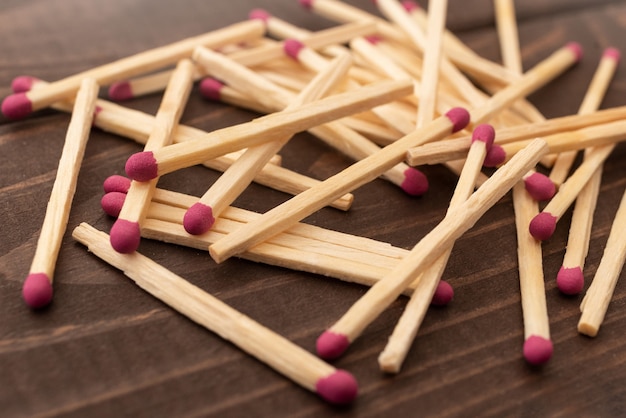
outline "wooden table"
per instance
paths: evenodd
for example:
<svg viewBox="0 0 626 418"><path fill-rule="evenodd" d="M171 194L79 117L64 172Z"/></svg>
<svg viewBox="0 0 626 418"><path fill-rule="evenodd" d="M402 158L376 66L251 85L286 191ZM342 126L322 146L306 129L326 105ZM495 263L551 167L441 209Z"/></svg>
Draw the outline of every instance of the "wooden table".
<svg viewBox="0 0 626 418"><path fill-rule="evenodd" d="M529 367L522 358L523 335L512 202L509 193L457 242L443 277L455 287L455 299L445 308L431 309L399 375L381 374L376 359L408 300L400 297L335 364L352 372L360 383L360 396L351 407L333 407L137 288L130 280L92 255L70 237L71 230L83 220L107 232L114 221L100 210L103 179L112 174L122 174L125 160L142 147L128 140L94 129L90 138L56 272L54 303L43 311L33 312L24 305L20 294L34 251L70 116L46 109L25 120L0 124L0 287L0 414L5 417L46 416L83 417L246 416L617 416L626 413L626 282L619 283L597 339L577 334L580 298L560 295L554 280L564 254L570 211L559 223L555 235L543 244L545 280L554 349L553 359L542 368ZM275 15L314 31L334 24L305 11L293 0L256 0L154 2L117 0L94 3L80 0L36 1L4 0L0 6L0 97L10 93L10 80L25 73L52 81L100 64L242 20L253 7L262 7ZM139 251L311 352L317 337L366 291L364 287L314 275L236 259L217 265L206 252L143 240ZM605 46L626 49L626 2L613 0L529 0L516 2L524 67L529 68L571 39L582 43L586 55L577 66L529 98L548 117L575 114ZM310 223L383 241L410 248L442 218L457 177L441 166L424 167L432 188L423 198L410 198L396 187L379 179L355 191L355 203L348 213L326 208L305 220ZM585 271L588 285L600 261L613 216L626 185L626 147L619 145L607 161ZM495 61L500 59L491 0L451 1L447 25L480 54ZM307 134L300 134L282 151L283 165L321 180L346 166L349 161ZM205 101L194 90L182 122L208 130L249 120L256 114ZM200 196L219 174L200 166L164 176L159 186ZM288 197L254 184L237 200L235 205L263 213ZM625 105L626 75L620 67L602 108ZM158 94L128 102L128 106L154 113L161 99Z"/></svg>

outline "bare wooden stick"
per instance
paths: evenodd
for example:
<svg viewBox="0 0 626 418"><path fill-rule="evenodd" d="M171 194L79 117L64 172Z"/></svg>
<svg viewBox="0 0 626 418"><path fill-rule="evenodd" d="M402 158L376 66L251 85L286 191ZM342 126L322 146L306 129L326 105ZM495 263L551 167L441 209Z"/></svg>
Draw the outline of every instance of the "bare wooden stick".
<svg viewBox="0 0 626 418"><path fill-rule="evenodd" d="M503 62L505 67L518 74L523 74L523 69L519 47L519 41L515 11L514 0L494 0L494 5L496 17L496 25L500 42L500 49Z"/></svg>

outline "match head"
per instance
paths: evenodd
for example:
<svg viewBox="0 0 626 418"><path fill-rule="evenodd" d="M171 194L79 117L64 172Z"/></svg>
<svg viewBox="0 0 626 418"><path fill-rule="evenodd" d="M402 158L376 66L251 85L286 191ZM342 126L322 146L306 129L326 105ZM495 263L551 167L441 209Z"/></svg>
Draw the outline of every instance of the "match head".
<svg viewBox="0 0 626 418"><path fill-rule="evenodd" d="M609 47L604 50L603 55L604 58L607 58L615 60L616 62L620 60L621 56L621 54L619 50L613 47Z"/></svg>
<svg viewBox="0 0 626 418"><path fill-rule="evenodd" d="M14 93L23 93L31 90L34 83L38 81L38 79L34 77L30 76L22 75L24 76L19 76L13 79L11 83L11 88Z"/></svg>
<svg viewBox="0 0 626 418"><path fill-rule="evenodd" d="M538 366L546 363L551 358L553 351L553 345L551 340L536 335L532 335L524 342L523 351L524 357L529 364Z"/></svg>
<svg viewBox="0 0 626 418"><path fill-rule="evenodd" d="M364 39L370 43L370 44L375 45L381 42L383 39L380 35L376 34L372 34L374 35L370 35L364 36Z"/></svg>
<svg viewBox="0 0 626 418"><path fill-rule="evenodd" d="M105 193L116 192L127 193L128 189L130 188L131 180L125 176L117 175L110 175L103 183L103 188Z"/></svg>
<svg viewBox="0 0 626 418"><path fill-rule="evenodd" d="M199 90L202 96L207 99L214 101L221 101L221 90L224 86L224 84L215 78L207 77L202 80L199 85Z"/></svg>
<svg viewBox="0 0 626 418"><path fill-rule="evenodd" d="M409 167L403 173L405 178L400 187L409 195L414 196L421 196L427 192L429 187L429 183L427 177L419 170L413 167Z"/></svg>
<svg viewBox="0 0 626 418"><path fill-rule="evenodd" d="M335 372L318 380L315 386L316 391L322 398L331 403L343 405L351 403L356 397L358 393L358 384L353 375L346 371L342 370L336 370Z"/></svg>
<svg viewBox="0 0 626 418"><path fill-rule="evenodd" d="M579 294L582 290L584 286L584 276L581 268L579 267L567 268L562 266L557 274L556 280L558 289L564 294L569 295L575 295Z"/></svg>
<svg viewBox="0 0 626 418"><path fill-rule="evenodd" d="M532 198L538 201L543 201L548 200L552 198L556 192L556 188L555 184L551 181L549 177L540 173L536 172L525 178L524 177L525 188Z"/></svg>
<svg viewBox="0 0 626 418"><path fill-rule="evenodd" d="M300 52L305 46L302 42L296 39L291 38L285 40L283 45L283 49L286 55L295 60L298 60L298 56Z"/></svg>
<svg viewBox="0 0 626 418"><path fill-rule="evenodd" d="M112 247L119 253L128 254L135 252L139 246L141 238L140 226L137 222L125 220L126 219L118 219L111 228L110 235L110 242Z"/></svg>
<svg viewBox="0 0 626 418"><path fill-rule="evenodd" d="M251 10L251 11L248 16L250 20L260 20L266 24L271 17L271 14L265 10L258 8Z"/></svg>
<svg viewBox="0 0 626 418"><path fill-rule="evenodd" d="M28 306L34 309L38 309L47 306L51 302L53 294L53 289L50 278L44 273L30 273L27 277L23 285L22 294L24 300Z"/></svg>
<svg viewBox="0 0 626 418"><path fill-rule="evenodd" d="M542 241L549 239L553 234L555 230L556 226L557 218L548 212L539 212L531 221L529 227L530 234L536 239Z"/></svg>
<svg viewBox="0 0 626 418"><path fill-rule="evenodd" d="M10 119L21 119L27 116L32 113L32 104L29 98L27 97L25 92L8 95L3 101L1 106L1 110L4 115L5 116Z"/></svg>
<svg viewBox="0 0 626 418"><path fill-rule="evenodd" d="M125 165L125 169L127 176L136 181L148 181L158 177L158 165L154 157L153 152L149 151L136 153L130 156Z"/></svg>
<svg viewBox="0 0 626 418"><path fill-rule="evenodd" d="M506 153L504 150L504 148L497 144L492 144L491 148L488 149L483 164L484 167L493 168L497 167L505 161L506 157Z"/></svg>
<svg viewBox="0 0 626 418"><path fill-rule="evenodd" d="M414 10L418 10L420 7L416 2L408 0L406 0L402 2L402 5L406 11L410 13L414 11Z"/></svg>
<svg viewBox="0 0 626 418"><path fill-rule="evenodd" d="M581 60L583 56L583 49L581 45L577 42L571 42L566 45L566 48L570 49L574 54L577 62Z"/></svg>
<svg viewBox="0 0 626 418"><path fill-rule="evenodd" d="M188 233L194 235L199 235L208 231L213 225L215 221L213 215L211 206L206 205L200 202L197 202L188 209L185 214L183 220L183 226Z"/></svg>
<svg viewBox="0 0 626 418"><path fill-rule="evenodd" d="M134 98L134 93L133 95L131 84L127 81L122 81L118 82L115 82L110 85L108 91L108 95L111 100L118 101L122 101L129 100Z"/></svg>
<svg viewBox="0 0 626 418"><path fill-rule="evenodd" d="M473 129L472 136L472 142L476 141L480 141L484 142L487 150L488 150L492 147L495 137L495 130L492 125L488 124L480 124Z"/></svg>
<svg viewBox="0 0 626 418"><path fill-rule="evenodd" d="M314 0L299 0L299 4L308 10L311 10Z"/></svg>
<svg viewBox="0 0 626 418"><path fill-rule="evenodd" d="M101 206L103 210L107 215L117 218L119 215L124 204L126 194L121 192L114 191L105 194L101 199Z"/></svg>
<svg viewBox="0 0 626 418"><path fill-rule="evenodd" d="M431 306L444 306L448 304L452 300L454 295L454 291L452 287L448 282L444 280L440 280L431 301Z"/></svg>
<svg viewBox="0 0 626 418"><path fill-rule="evenodd" d="M326 331L316 340L316 351L321 358L329 360L338 358L343 354L348 347L350 343L347 336L330 331Z"/></svg>
<svg viewBox="0 0 626 418"><path fill-rule="evenodd" d="M452 133L457 132L465 128L468 124L470 120L470 116L469 112L465 109L461 107L456 107L448 111L445 115L450 121L453 125Z"/></svg>

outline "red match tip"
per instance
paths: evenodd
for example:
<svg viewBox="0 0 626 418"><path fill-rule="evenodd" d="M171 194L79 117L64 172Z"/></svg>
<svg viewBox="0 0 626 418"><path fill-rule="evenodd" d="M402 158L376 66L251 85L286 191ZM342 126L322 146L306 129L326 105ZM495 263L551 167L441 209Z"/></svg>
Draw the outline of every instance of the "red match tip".
<svg viewBox="0 0 626 418"><path fill-rule="evenodd" d="M557 218L548 212L541 212L532 219L530 223L529 228L530 233L535 239L543 241L549 239L553 234L555 230L556 226Z"/></svg>
<svg viewBox="0 0 626 418"><path fill-rule="evenodd" d="M101 206L103 210L107 215L117 218L119 215L123 206L127 194L120 192L114 191L105 194L101 200Z"/></svg>
<svg viewBox="0 0 626 418"><path fill-rule="evenodd" d="M139 246L141 237L139 223L122 219L118 219L111 228L110 235L110 241L111 245L117 252L125 254L133 253Z"/></svg>
<svg viewBox="0 0 626 418"><path fill-rule="evenodd" d="M583 55L583 49L581 45L579 43L575 42L570 42L565 46L569 49L574 53L576 60L576 61L580 61L582 59Z"/></svg>
<svg viewBox="0 0 626 418"><path fill-rule="evenodd" d="M536 335L532 335L524 342L523 351L524 357L529 364L536 365L541 365L547 362L551 358L553 351L553 345L550 340Z"/></svg>
<svg viewBox="0 0 626 418"><path fill-rule="evenodd" d="M340 404L342 405L351 403L356 397L358 393L358 385L356 379L349 372L342 370L336 370L335 372L325 377L318 380L315 387L318 394L327 401L334 404Z"/></svg>
<svg viewBox="0 0 626 418"><path fill-rule="evenodd" d="M402 2L402 6L404 7L407 12L411 12L420 8L420 7L416 2L407 0Z"/></svg>
<svg viewBox="0 0 626 418"><path fill-rule="evenodd" d="M493 144L487 151L487 153L483 162L483 167L493 168L497 167L505 161L506 157L506 153L502 147L497 144Z"/></svg>
<svg viewBox="0 0 626 418"><path fill-rule="evenodd" d="M103 188L105 193L113 192L117 192L126 193L130 187L131 181L130 179L124 176L118 175L110 175L103 183Z"/></svg>
<svg viewBox="0 0 626 418"><path fill-rule="evenodd" d="M480 141L484 142L487 150L488 150L492 147L495 137L495 129L489 124L480 124L474 128L472 135L472 141Z"/></svg>
<svg viewBox="0 0 626 418"><path fill-rule="evenodd" d="M416 196L421 196L427 192L429 187L429 183L427 177L419 170L412 167L408 167L403 173L405 177L403 183L402 181L401 187L407 195Z"/></svg>
<svg viewBox="0 0 626 418"><path fill-rule="evenodd" d="M224 84L218 80L213 78L208 77L203 79L200 83L199 89L202 96L207 99L215 101L221 101L221 90L224 86Z"/></svg>
<svg viewBox="0 0 626 418"><path fill-rule="evenodd" d="M19 76L13 79L11 83L11 88L14 93L23 93L29 91L33 85L38 79L34 77L25 75L23 76Z"/></svg>
<svg viewBox="0 0 626 418"><path fill-rule="evenodd" d="M452 133L457 132L465 128L468 124L470 120L470 116L469 112L465 109L460 107L456 107L448 111L445 115L450 121L453 125Z"/></svg>
<svg viewBox="0 0 626 418"><path fill-rule="evenodd" d="M552 198L556 192L556 188L555 184L551 181L549 177L541 173L535 172L529 176L524 179L525 188L532 198L538 201L543 201L548 200Z"/></svg>
<svg viewBox="0 0 626 418"><path fill-rule="evenodd" d="M314 0L299 0L300 5L309 10L312 9L313 1Z"/></svg>
<svg viewBox="0 0 626 418"><path fill-rule="evenodd" d="M444 280L440 280L431 301L431 305L436 306L444 306L448 304L452 300L454 295L454 291L452 287L448 282Z"/></svg>
<svg viewBox="0 0 626 418"><path fill-rule="evenodd" d="M42 308L46 306L51 302L53 294L53 290L51 282L46 273L30 273L23 284L22 295L24 300L28 306L34 309Z"/></svg>
<svg viewBox="0 0 626 418"><path fill-rule="evenodd" d="M578 294L582 291L584 284L584 276L582 271L580 267L567 268L562 266L557 274L556 280L558 289L564 294L569 295L574 295Z"/></svg>
<svg viewBox="0 0 626 418"><path fill-rule="evenodd" d="M264 22L266 24L271 17L271 14L266 11L262 9L253 9L249 14L249 19L254 20L260 20Z"/></svg>
<svg viewBox="0 0 626 418"><path fill-rule="evenodd" d="M304 45L301 41L294 39L287 39L284 41L283 48L285 54L295 60L298 60L298 56L300 52L304 47Z"/></svg>
<svg viewBox="0 0 626 418"><path fill-rule="evenodd" d="M335 359L342 355L348 347L350 343L346 335L326 331L317 339L316 346L316 350L319 356L324 359Z"/></svg>
<svg viewBox="0 0 626 418"><path fill-rule="evenodd" d="M368 35L364 37L364 39L373 45L375 45L382 41L382 37L379 35Z"/></svg>
<svg viewBox="0 0 626 418"><path fill-rule="evenodd" d="M619 50L613 47L609 47L604 50L603 57L613 59L616 61L619 61L621 57L621 54Z"/></svg>
<svg viewBox="0 0 626 418"><path fill-rule="evenodd" d="M1 107L1 111L7 118L12 119L21 119L29 115L32 111L32 104L29 98L27 97L25 92L20 93L16 93L8 96L3 100Z"/></svg>
<svg viewBox="0 0 626 418"><path fill-rule="evenodd" d="M121 82L116 82L110 85L108 91L108 95L111 100L118 101L123 101L133 99L134 97L130 83L127 81L119 81Z"/></svg>
<svg viewBox="0 0 626 418"><path fill-rule="evenodd" d="M132 179L138 181L148 181L157 177L158 175L158 165L154 157L153 152L149 151L144 151L131 155L125 165L126 174Z"/></svg>
<svg viewBox="0 0 626 418"><path fill-rule="evenodd" d="M185 214L183 220L183 226L188 233L194 235L199 235L208 231L213 225L215 221L213 215L211 206L206 205L200 202L197 202L188 209Z"/></svg>

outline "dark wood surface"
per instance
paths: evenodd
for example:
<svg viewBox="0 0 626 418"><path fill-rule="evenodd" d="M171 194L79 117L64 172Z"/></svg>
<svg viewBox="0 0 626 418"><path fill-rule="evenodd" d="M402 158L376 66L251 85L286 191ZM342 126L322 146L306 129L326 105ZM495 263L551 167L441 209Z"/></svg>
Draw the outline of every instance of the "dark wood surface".
<svg viewBox="0 0 626 418"><path fill-rule="evenodd" d="M0 124L0 415L4 417L49 416L77 417L254 416L622 416L626 413L626 283L620 281L597 339L577 334L580 297L562 297L553 281L564 254L570 211L559 223L554 237L543 244L547 299L555 351L552 360L543 368L530 368L522 358L523 329L517 269L516 242L511 198L509 193L457 242L444 276L455 288L455 298L448 307L430 310L400 374L391 377L378 371L377 359L407 300L403 296L376 320L335 365L353 372L360 384L360 396L351 407L335 408L146 294L119 272L97 259L69 237L73 227L84 220L107 232L114 221L100 210L103 179L114 173L122 174L126 157L142 148L132 141L92 130L55 276L53 305L37 313L25 307L19 292L29 269L70 116L46 109L25 120ZM11 80L22 73L52 80L150 48L246 19L252 7L261 7L308 30L329 27L332 23L302 10L295 0L166 1L124 0L89 2L81 0L35 1L4 0L0 5L0 96L7 96ZM313 275L235 259L216 266L207 253L144 240L139 251L312 352L316 337L366 291L363 287ZM548 117L575 114L605 46L626 49L626 2L603 0L526 0L517 2L524 67L529 68L569 40L579 41L586 50L582 62L529 99ZM307 219L309 223L390 242L409 249L441 219L457 180L444 167L425 167L432 188L423 198L411 198L386 182L376 181L355 191L355 203L349 214L326 208ZM626 185L626 148L621 144L607 160L586 268L587 286L599 263L617 205ZM447 25L484 57L500 60L490 0L452 0ZM348 165L349 161L306 134L299 134L282 152L285 166L321 179ZM182 118L182 122L209 130L254 118L251 113L204 101L195 91ZM200 195L219 175L205 168L195 167L165 176L159 184L165 188ZM288 197L254 184L236 201L237 206L263 212ZM602 107L626 105L626 74L620 66ZM153 95L127 104L154 114L161 96ZM350 2L373 10L370 1Z"/></svg>

